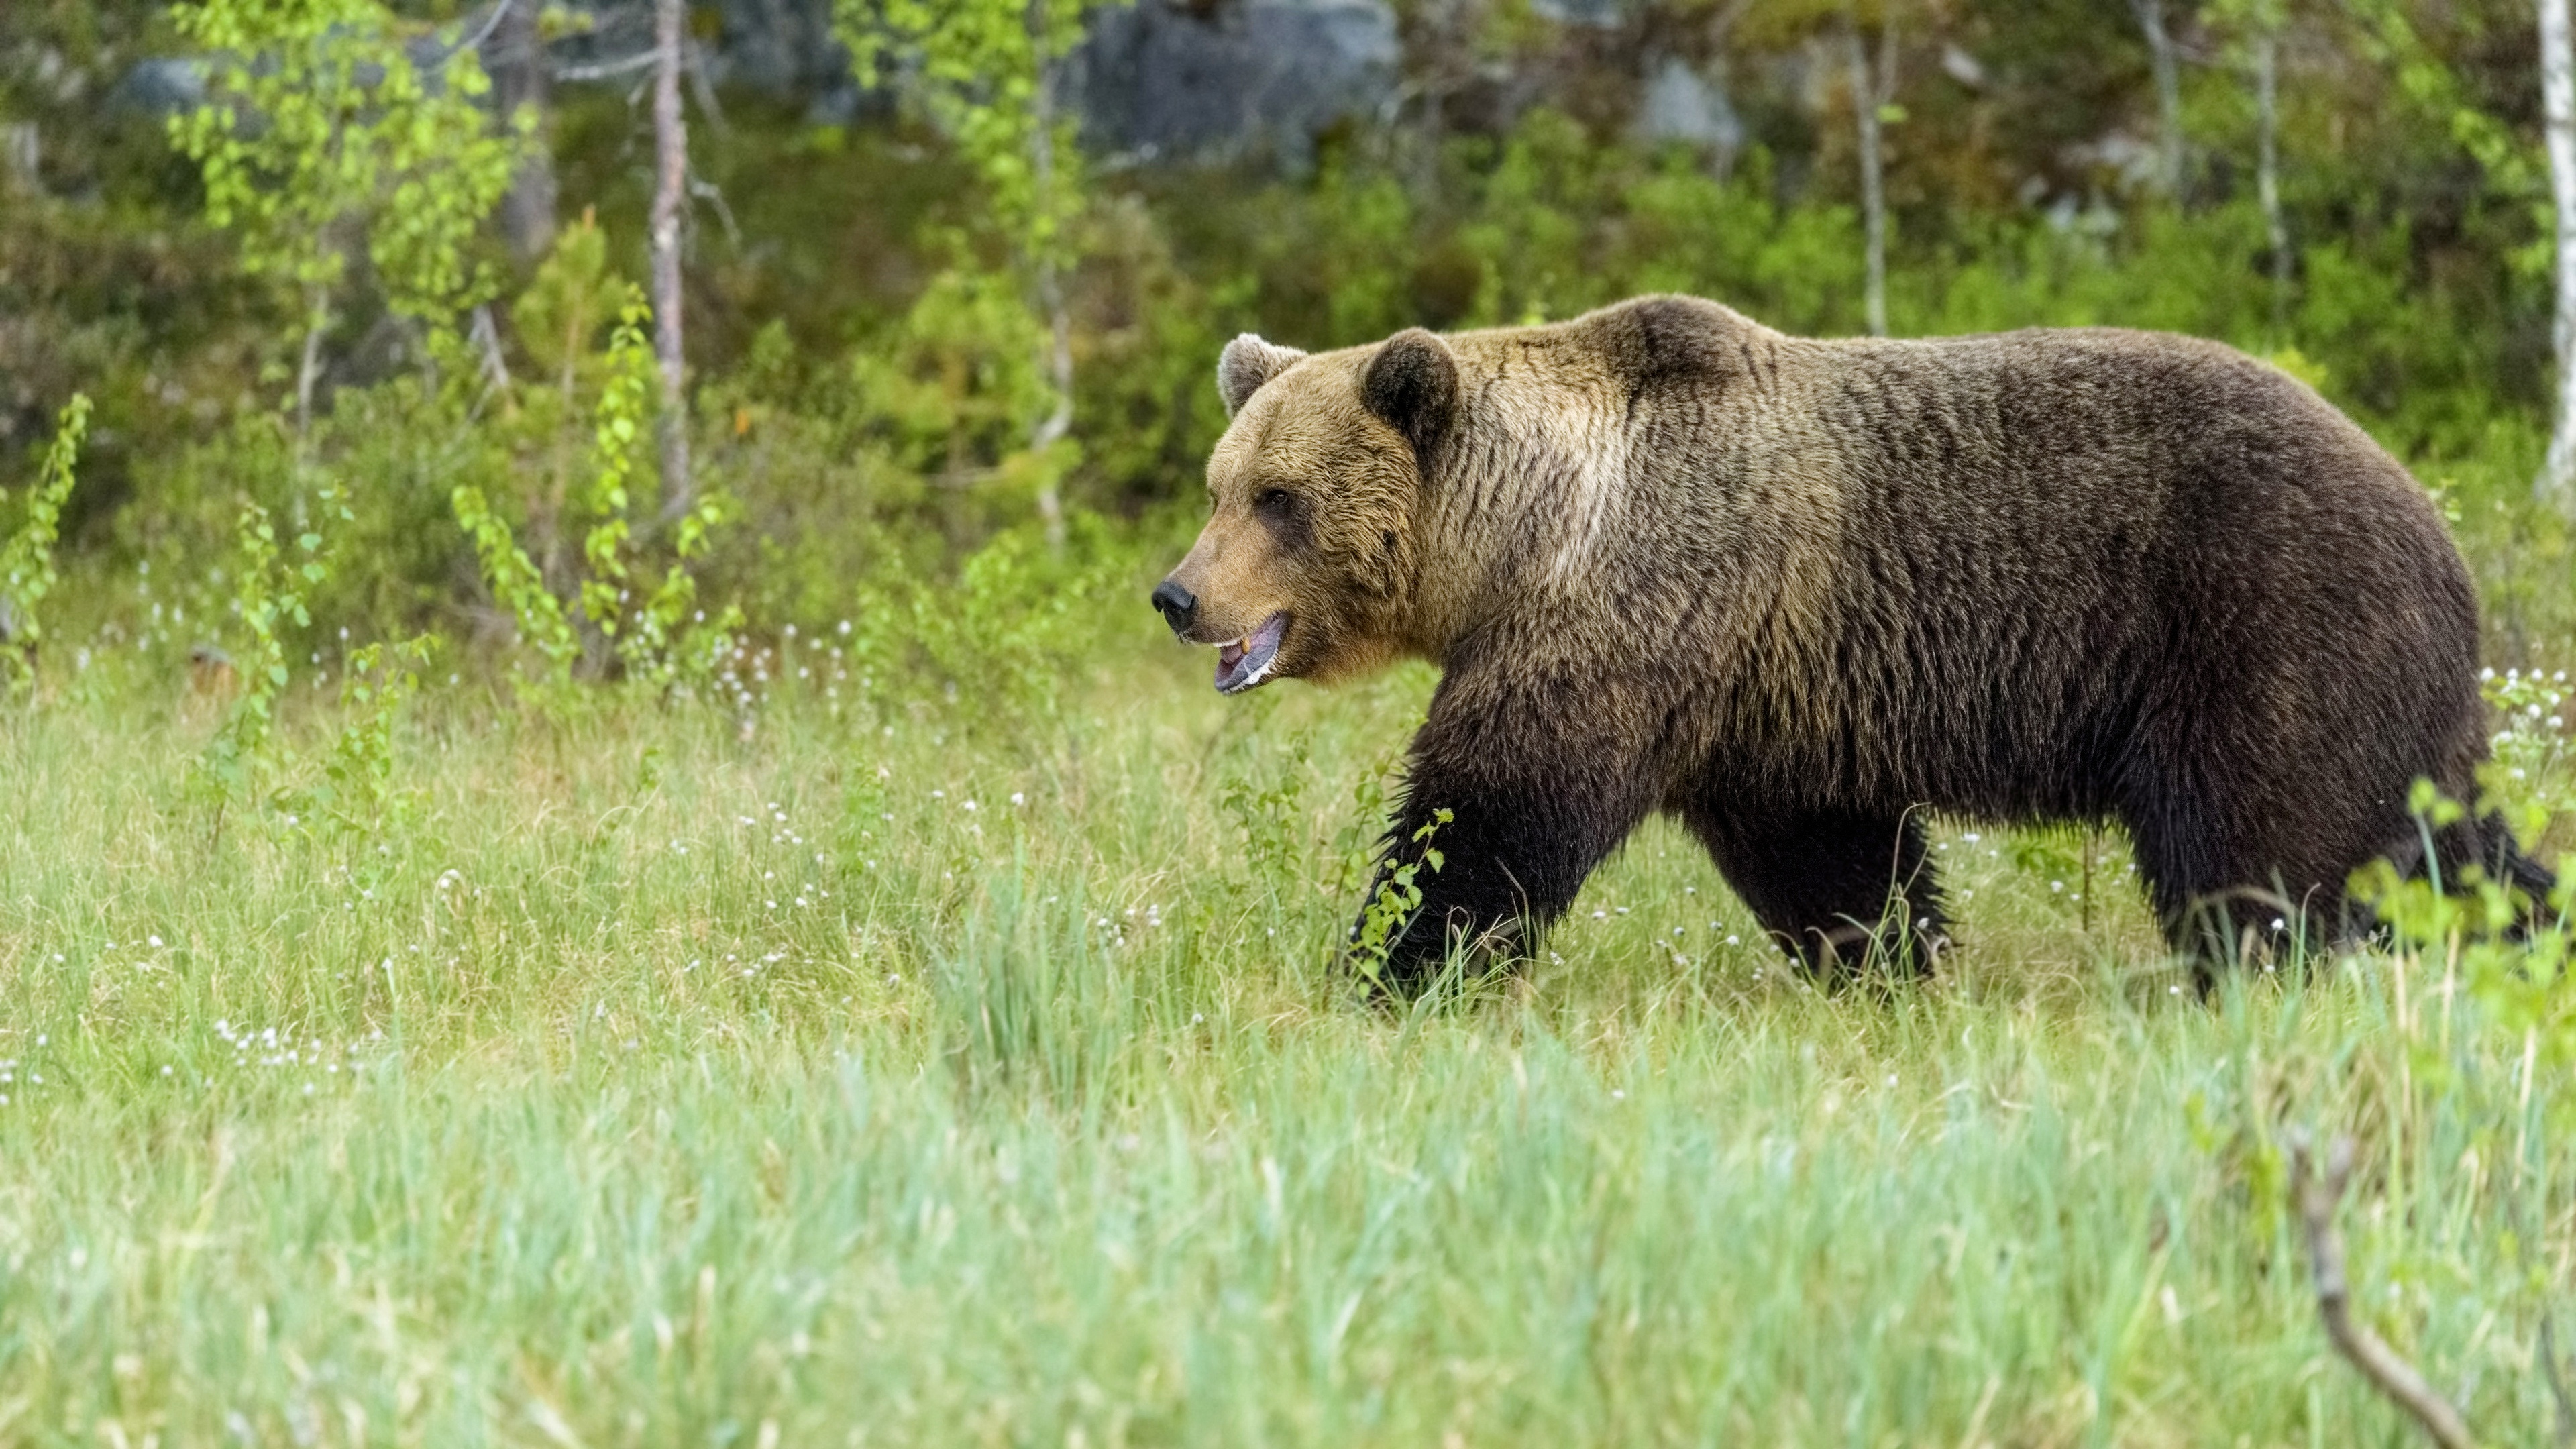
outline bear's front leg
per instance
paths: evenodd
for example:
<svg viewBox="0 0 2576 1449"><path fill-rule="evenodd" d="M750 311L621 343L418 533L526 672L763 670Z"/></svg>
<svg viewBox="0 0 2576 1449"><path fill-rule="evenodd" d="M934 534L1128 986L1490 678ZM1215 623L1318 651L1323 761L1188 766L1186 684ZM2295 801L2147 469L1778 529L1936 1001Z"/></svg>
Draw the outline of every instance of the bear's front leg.
<svg viewBox="0 0 2576 1449"><path fill-rule="evenodd" d="M1475 709L1445 682L1411 751L1410 768L1379 869L1351 933L1353 965L1399 995L1416 994L1437 979L1451 949L1462 949L1486 966L1518 959L1533 949L1536 935L1566 911L1593 869L1632 832L1652 807L1656 793L1638 752L1599 728L1570 728L1566 710L1517 710L1488 701ZM1398 870L1410 865L1419 907L1380 900Z"/></svg>

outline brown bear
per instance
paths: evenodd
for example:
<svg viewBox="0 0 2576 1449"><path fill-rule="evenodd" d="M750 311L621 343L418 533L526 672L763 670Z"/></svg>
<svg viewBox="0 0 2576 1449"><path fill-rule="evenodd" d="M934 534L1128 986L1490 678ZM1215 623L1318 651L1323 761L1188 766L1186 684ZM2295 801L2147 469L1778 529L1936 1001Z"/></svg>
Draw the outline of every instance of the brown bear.
<svg viewBox="0 0 2576 1449"><path fill-rule="evenodd" d="M2408 792L2419 776L2466 800L2486 746L2472 583L2436 511L2411 475L2333 406L2277 368L2206 340L2121 330L2044 330L1921 341L1795 339L1703 299L1656 295L1555 324L1438 335L1411 329L1378 344L1312 355L1243 335L1223 349L1217 380L1233 419L1208 464L1212 519L1152 600L1183 640L1217 647L1216 688L1231 694L1285 676L1327 681L1414 656L1443 670L1388 839L1391 870L1440 809L1443 868L1417 874L1424 899L1385 961L1393 985L1418 987L1460 943L1511 956L1569 906L1587 875L1653 811L1677 815L1770 934L1814 966L1931 961L1947 928L1926 845L1925 812L2000 823L2120 821L2173 944L2205 963L2309 925L2354 930L2348 873L2381 855L2424 864ZM2491 818L2441 831L2433 858L2453 872L2477 863L2538 894L2550 883Z"/></svg>

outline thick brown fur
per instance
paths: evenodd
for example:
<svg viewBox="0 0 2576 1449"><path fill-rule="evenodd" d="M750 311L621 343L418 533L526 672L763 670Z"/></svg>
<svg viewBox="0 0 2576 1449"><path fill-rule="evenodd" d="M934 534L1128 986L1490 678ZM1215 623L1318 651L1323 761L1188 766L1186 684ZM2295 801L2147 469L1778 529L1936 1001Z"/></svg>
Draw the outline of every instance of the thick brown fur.
<svg viewBox="0 0 2576 1449"><path fill-rule="evenodd" d="M1236 416L1209 463L1212 520L1170 582L1193 606L1173 621L1194 642L1232 641L1286 612L1276 674L1334 680L1410 655L1443 669L1390 838L1399 853L1438 808L1454 812L1434 841L1446 859L1388 964L1398 985L1419 984L1461 940L1517 951L1568 906L1588 873L1652 811L1685 821L1766 928L1812 963L1851 965L1872 949L1927 963L1947 930L1923 832L1925 811L1998 822L2121 821L2174 946L2211 961L2282 920L2351 930L2348 872L2415 839L2406 797L2419 776L2466 800L2485 747L2472 584L2439 518L2411 476L2340 412L2282 371L2211 342L2120 330L2050 330L1928 341L1798 340L1701 299L1649 296L1553 325L1395 339L1312 356L1244 337L1227 347L1219 382ZM2466 821L2435 842L2451 873L2477 862L2537 892L2549 883L2493 821Z"/></svg>

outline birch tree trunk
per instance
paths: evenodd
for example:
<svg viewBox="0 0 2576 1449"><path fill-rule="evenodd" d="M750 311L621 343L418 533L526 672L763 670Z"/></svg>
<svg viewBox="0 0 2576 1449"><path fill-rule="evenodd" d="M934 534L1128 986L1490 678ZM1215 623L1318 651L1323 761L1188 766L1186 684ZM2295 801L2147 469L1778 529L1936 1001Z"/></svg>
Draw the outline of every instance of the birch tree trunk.
<svg viewBox="0 0 2576 1449"><path fill-rule="evenodd" d="M1872 336L1887 336L1885 261L1887 224L1881 154L1880 91L1857 23L1846 26L1851 89L1858 131L1858 149L1865 232L1866 283L1865 304L1868 329Z"/></svg>
<svg viewBox="0 0 2576 1449"><path fill-rule="evenodd" d="M2538 0L2546 142L2554 197L2556 302L2553 336L2558 371L2551 441L2536 488L2537 496L2576 519L2576 54L2571 54L2569 0Z"/></svg>
<svg viewBox="0 0 2576 1449"><path fill-rule="evenodd" d="M1057 264L1058 244L1054 229L1061 224L1055 190L1058 181L1054 144L1060 63L1051 55L1045 0L1029 0L1025 19L1038 69L1032 107L1031 162L1034 197L1033 217L1038 300L1048 322L1049 340L1045 362L1054 399L1051 411L1032 429L1031 451L1044 453L1068 434L1073 415L1073 374L1069 316ZM1060 549L1066 539L1061 499L1055 473L1042 470L1036 503L1049 547Z"/></svg>
<svg viewBox="0 0 2576 1449"><path fill-rule="evenodd" d="M2257 189L2271 255L2272 284L2272 326L2276 341L2285 337L2292 272L2292 259L2279 185L2277 101L2277 33L2267 26L2256 35L2254 46L2257 97L2258 147Z"/></svg>
<svg viewBox="0 0 2576 1449"><path fill-rule="evenodd" d="M332 321L328 291L319 285L309 284L305 287L306 323L297 376L295 399L295 430L299 454L308 436L315 394L322 370L321 348L324 335Z"/></svg>
<svg viewBox="0 0 2576 1449"><path fill-rule="evenodd" d="M682 0L655 0L656 43L653 112L656 143L656 186L650 212L652 306L662 394L657 431L663 487L663 519L675 519L691 508L693 497L685 406L682 313L681 236L687 177L687 143L680 97L683 62L685 6Z"/></svg>
<svg viewBox="0 0 2576 1449"><path fill-rule="evenodd" d="M2163 19L2162 0L2131 0L2132 7L2147 41L2160 114L2159 163L2164 189L2179 203L2183 193L2185 163L2177 52Z"/></svg>

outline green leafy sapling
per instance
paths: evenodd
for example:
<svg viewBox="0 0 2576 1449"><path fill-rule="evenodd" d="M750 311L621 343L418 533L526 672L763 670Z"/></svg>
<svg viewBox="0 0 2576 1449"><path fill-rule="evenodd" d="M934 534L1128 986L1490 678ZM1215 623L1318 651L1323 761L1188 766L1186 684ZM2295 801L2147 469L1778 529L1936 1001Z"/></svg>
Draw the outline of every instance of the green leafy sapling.
<svg viewBox="0 0 2576 1449"><path fill-rule="evenodd" d="M1077 456L1071 438L1073 374L1069 311L1062 277L1080 260L1075 225L1086 203L1075 117L1060 95L1067 61L1084 38L1088 0L834 0L834 22L863 84L873 84L890 62L909 66L917 96L985 186L984 219L1011 256L1020 305L1035 324L1029 330L1041 366L1031 373L1035 395L1024 443L993 471L996 478L1027 489L1035 500L1051 547L1062 547L1066 530L1057 484Z"/></svg>
<svg viewBox="0 0 2576 1449"><path fill-rule="evenodd" d="M420 669L426 666L435 639L425 634L404 641L370 643L351 654L343 670L340 698L344 719L323 767L323 780L301 792L301 811L356 837L372 837L403 821L407 798L393 787L393 731L402 706L418 689Z"/></svg>
<svg viewBox="0 0 2576 1449"><path fill-rule="evenodd" d="M1348 954L1352 965L1373 990L1384 990L1384 973L1392 949L1422 905L1424 894L1417 880L1425 866L1436 875L1446 864L1442 852L1431 843L1439 827L1451 823L1455 813L1445 808L1435 810L1430 820L1411 834L1409 844L1420 848L1411 860L1389 869L1373 897L1364 906L1361 922Z"/></svg>
<svg viewBox="0 0 2576 1449"><path fill-rule="evenodd" d="M517 542L506 519L496 511L480 488L459 484L450 497L457 522L474 545L487 587L495 600L514 618L521 641L535 648L543 661L539 679L533 683L514 675L514 685L533 703L557 700L570 685L572 668L581 655L581 646L559 600L547 586L541 572Z"/></svg>
<svg viewBox="0 0 2576 1449"><path fill-rule="evenodd" d="M42 631L38 608L57 580L54 552L61 512L75 484L75 465L86 434L91 405L86 395L76 393L58 415L57 430L28 494L19 526L0 547L0 647L0 683L13 695L31 689Z"/></svg>
<svg viewBox="0 0 2576 1449"><path fill-rule="evenodd" d="M1387 783L1400 757L1400 747L1390 745L1374 757L1355 782L1346 823L1336 832L1331 857L1336 871L1330 887L1335 895L1347 895L1369 879L1380 853L1382 822L1386 819Z"/></svg>
<svg viewBox="0 0 2576 1449"><path fill-rule="evenodd" d="M268 799L291 764L275 731L277 703L290 679L285 631L311 625L306 591L328 580L320 533L308 529L292 539L290 555L267 508L246 501L237 517L235 611L249 637L235 659L242 690L196 763L191 789L215 809L215 831L219 835L225 810L233 801ZM313 496L319 512L344 522L354 517L339 490L325 484Z"/></svg>
<svg viewBox="0 0 2576 1449"><path fill-rule="evenodd" d="M594 450L597 462L588 502L594 521L583 542L587 573L580 587L580 612L612 642L626 676L662 687L710 671L718 651L711 641L739 626L739 614L729 607L710 622L695 610L696 584L688 565L704 552L712 533L728 516L729 500L718 489L701 490L669 523L670 557L658 581L638 601L632 591L640 559L629 520L641 449L653 415L659 366L646 330L651 312L638 300L627 302L610 342L606 381L595 413Z"/></svg>
<svg viewBox="0 0 2576 1449"><path fill-rule="evenodd" d="M2524 1082L2562 1080L2576 1065L2576 989L2568 970L2576 938L2576 856L2562 857L2556 888L2538 902L2473 865L2446 880L2431 856L2430 841L2468 816L2468 807L2443 795L2429 780L2417 780L2408 801L2432 869L2410 878L2382 859L2354 873L2349 887L2354 897L2368 905L2388 947L2388 967L2399 981L2401 1022L2406 977L2420 970L2442 979L2441 1028L2428 1034L2408 1029L2405 1049L2408 1080L2445 1090L2457 1090L2466 1077L2454 1053L2469 1054L2474 1040L2485 1036L2505 1057L2520 1056ZM2402 1101L2391 1117L2392 1144L2417 1136L2410 1105ZM2450 1009L2453 982L2476 1010L2456 1014ZM2519 1136L2512 1155L2524 1160L2529 1143ZM2402 1145L2392 1145L2390 1160L2403 1161Z"/></svg>
<svg viewBox="0 0 2576 1449"><path fill-rule="evenodd" d="M989 190L990 222L1033 274L1040 267L1069 265L1075 258L1072 223L1084 205L1074 116L1056 95L1061 67L1085 37L1085 0L834 0L834 24L863 83L874 83L890 63L909 64L917 75L919 97Z"/></svg>
<svg viewBox="0 0 2576 1449"><path fill-rule="evenodd" d="M299 437L308 430L324 339L359 246L391 310L429 326L432 351L452 342L453 318L494 295L498 282L471 251L474 233L508 187L534 122L523 113L510 133L496 135L480 102L491 86L471 45L444 35L444 55L426 75L406 43L420 33L377 0L197 0L172 11L179 34L211 56L206 101L169 121L171 143L201 171L207 220L237 235L246 271L276 283L294 298L301 320L301 351L292 403Z"/></svg>
<svg viewBox="0 0 2576 1449"><path fill-rule="evenodd" d="M1310 758L1309 747L1301 741L1293 745L1271 784L1260 784L1247 773L1230 775L1221 787L1220 804L1235 819L1245 838L1244 862L1248 884L1257 887L1267 882L1275 892L1305 873L1307 840L1301 806Z"/></svg>
<svg viewBox="0 0 2576 1449"><path fill-rule="evenodd" d="M668 562L638 600L638 579L651 577L632 522L643 465L640 453L650 434L659 371L647 331L651 312L627 286L608 346L592 420L592 471L575 505L590 521L583 535L580 574L568 609L515 538L510 526L478 488L460 485L450 497L457 521L474 543L491 593L515 617L522 640L536 648L545 662L539 683L520 688L541 703L560 705L584 652L578 626L591 628L626 677L666 687L712 670L720 639L740 624L739 613L729 608L710 621L697 606L696 582L689 568L727 517L730 501L719 489L702 490L667 526ZM564 366L568 377L575 365L568 350Z"/></svg>
<svg viewBox="0 0 2576 1449"><path fill-rule="evenodd" d="M729 603L711 616L697 607L697 582L690 565L703 554L716 528L731 518L731 500L715 489L701 489L688 509L671 522L671 558L661 578L630 617L630 626L620 645L630 675L660 686L681 685L692 688L713 677L744 620L739 607Z"/></svg>
<svg viewBox="0 0 2576 1449"><path fill-rule="evenodd" d="M627 515L632 501L630 484L637 471L637 451L650 426L657 373L655 356L645 330L650 311L630 294L610 340L606 380L595 413L594 442L595 469L585 502L594 522L585 535L583 549L586 572L579 589L579 608L588 621L611 640L616 641L628 595L625 550L631 532Z"/></svg>
<svg viewBox="0 0 2576 1449"><path fill-rule="evenodd" d="M2533 239L2506 253L2511 264L2526 276L2544 276L2551 263L2554 221L2550 206L2547 159L2541 146L2527 142L2509 122L2481 107L2472 87L2463 83L2463 73L2426 42L2402 0L2351 0L2350 10L2360 51L2375 65L2393 74L2398 91L2426 118L2446 128L2453 142L2480 165L2494 194L2523 203L2535 223Z"/></svg>

